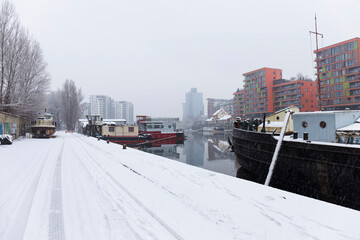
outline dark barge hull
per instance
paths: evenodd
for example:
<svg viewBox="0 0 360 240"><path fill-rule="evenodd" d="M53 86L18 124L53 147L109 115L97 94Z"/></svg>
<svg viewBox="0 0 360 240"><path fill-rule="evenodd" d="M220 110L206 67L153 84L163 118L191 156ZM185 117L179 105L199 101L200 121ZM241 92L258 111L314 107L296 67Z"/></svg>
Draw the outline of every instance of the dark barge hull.
<svg viewBox="0 0 360 240"><path fill-rule="evenodd" d="M317 144L312 142L298 141L286 141L284 140L280 150L277 162L270 185L270 186L336 204L355 209L360 211L360 148L352 147L348 145L341 146ZM266 178L276 145L277 141L272 134L248 131L234 128L233 133L233 147L238 162L250 175L253 181L263 184Z"/></svg>
<svg viewBox="0 0 360 240"><path fill-rule="evenodd" d="M147 135L146 137L129 137L109 136L105 136L101 137L101 139L115 143L123 145L125 144L130 147L140 146L144 146L151 147L160 146L164 144L183 144L184 142L184 138L180 137L180 138L175 137L160 139L153 139L151 135Z"/></svg>

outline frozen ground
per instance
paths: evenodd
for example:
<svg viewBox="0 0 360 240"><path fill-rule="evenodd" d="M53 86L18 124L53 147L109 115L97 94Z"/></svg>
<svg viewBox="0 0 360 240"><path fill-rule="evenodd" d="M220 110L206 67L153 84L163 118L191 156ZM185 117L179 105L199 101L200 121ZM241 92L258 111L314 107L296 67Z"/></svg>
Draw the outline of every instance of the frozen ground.
<svg viewBox="0 0 360 240"><path fill-rule="evenodd" d="M285 240L304 239L360 239L360 212L274 189L236 178L209 171L132 149L123 150L121 146L80 135L60 132L54 139L25 139L14 141L13 145L0 145L0 239L8 240L13 239L69 239L73 240L108 239L192 239L196 240L205 239L262 239Z"/></svg>

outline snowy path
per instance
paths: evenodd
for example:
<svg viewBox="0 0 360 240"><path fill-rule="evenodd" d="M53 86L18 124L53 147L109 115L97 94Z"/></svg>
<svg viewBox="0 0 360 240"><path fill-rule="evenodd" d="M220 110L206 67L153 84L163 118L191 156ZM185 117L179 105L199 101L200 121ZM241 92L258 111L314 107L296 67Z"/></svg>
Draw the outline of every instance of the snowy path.
<svg viewBox="0 0 360 240"><path fill-rule="evenodd" d="M360 230L358 226L360 219L360 212L292 194L191 166L128 148L124 150L118 145L79 135L60 132L55 139L22 139L9 146L0 146L0 240L5 239L87 239L225 239L360 239Z"/></svg>

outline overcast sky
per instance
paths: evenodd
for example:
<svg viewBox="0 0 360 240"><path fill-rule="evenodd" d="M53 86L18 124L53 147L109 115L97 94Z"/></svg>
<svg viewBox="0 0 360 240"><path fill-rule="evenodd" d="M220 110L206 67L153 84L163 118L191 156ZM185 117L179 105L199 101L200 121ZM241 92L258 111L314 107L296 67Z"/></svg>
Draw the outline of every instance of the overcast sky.
<svg viewBox="0 0 360 240"><path fill-rule="evenodd" d="M314 79L312 51L315 47L315 38L310 39L309 30L314 31L314 14L318 16L318 31L324 34L324 38L319 41L320 46L325 46L355 37L360 37L360 0L273 0L101 0L12 0L23 24L40 44L44 52L52 82L51 89L55 90L61 86L65 79L72 79L84 92L86 102L91 94L107 95L117 100L129 101L134 104L135 114L144 114L156 117L182 117L182 104L185 100L185 93L195 86L203 94L205 107L207 103L206 98L217 98L230 99L237 88L241 88L243 81L243 73L264 67L282 68L284 78L294 77L300 72Z"/></svg>

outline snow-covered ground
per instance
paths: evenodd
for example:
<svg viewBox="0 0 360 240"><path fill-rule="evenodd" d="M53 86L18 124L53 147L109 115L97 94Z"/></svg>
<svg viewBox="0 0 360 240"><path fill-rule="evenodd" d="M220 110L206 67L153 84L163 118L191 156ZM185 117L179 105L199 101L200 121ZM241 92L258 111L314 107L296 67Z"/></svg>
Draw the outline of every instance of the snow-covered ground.
<svg viewBox="0 0 360 240"><path fill-rule="evenodd" d="M72 239L76 240L105 239L207 239L272 239L276 240L287 239L360 239L360 212L282 191L225 175L209 171L164 158L128 148L124 151L121 146L76 134L59 132L56 138L48 139L25 139L14 141L13 145L0 145L0 239Z"/></svg>

